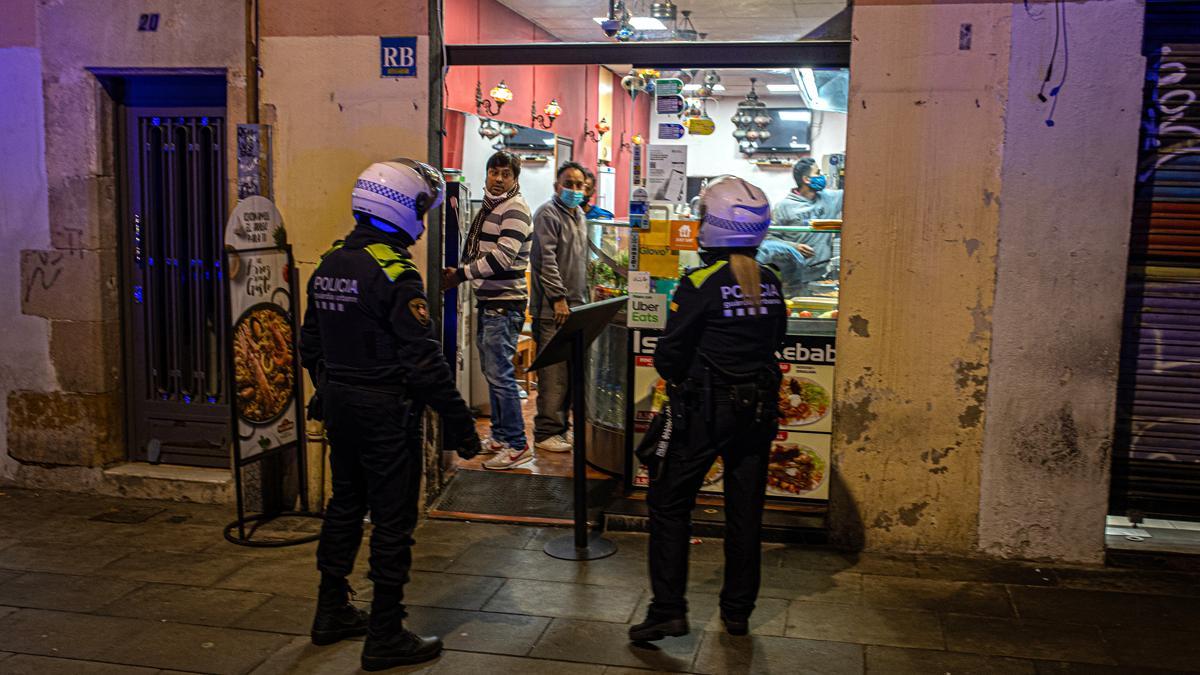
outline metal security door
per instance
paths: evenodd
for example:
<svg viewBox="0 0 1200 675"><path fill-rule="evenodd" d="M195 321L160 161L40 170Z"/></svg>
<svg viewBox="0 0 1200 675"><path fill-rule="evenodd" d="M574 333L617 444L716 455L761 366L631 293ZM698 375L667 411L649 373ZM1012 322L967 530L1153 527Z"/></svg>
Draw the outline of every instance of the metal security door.
<svg viewBox="0 0 1200 675"><path fill-rule="evenodd" d="M1110 510L1114 514L1190 519L1200 519L1200 5L1192 2L1147 1L1144 51L1147 57L1146 85L1128 276Z"/></svg>
<svg viewBox="0 0 1200 675"><path fill-rule="evenodd" d="M226 212L225 121L223 109L165 109L127 108L125 119L126 180L123 186L127 208L125 259L128 385L132 460L227 468L230 464L230 414L228 403L225 309L221 267L222 235Z"/></svg>

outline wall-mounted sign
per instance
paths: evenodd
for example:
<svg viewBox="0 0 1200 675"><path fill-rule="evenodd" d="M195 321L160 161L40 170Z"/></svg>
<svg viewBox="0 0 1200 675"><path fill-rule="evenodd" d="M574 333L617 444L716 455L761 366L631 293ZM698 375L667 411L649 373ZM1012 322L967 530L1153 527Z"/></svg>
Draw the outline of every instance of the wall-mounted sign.
<svg viewBox="0 0 1200 675"><path fill-rule="evenodd" d="M387 78L402 77L417 77L417 37L380 37L381 77Z"/></svg>
<svg viewBox="0 0 1200 675"><path fill-rule="evenodd" d="M676 140L682 138L685 134L685 126L675 123L659 123L657 129L657 135L658 139L669 140Z"/></svg>
<svg viewBox="0 0 1200 675"><path fill-rule="evenodd" d="M702 136L714 134L715 128L715 124L712 119L700 117L701 118L690 118L684 122L689 134Z"/></svg>
<svg viewBox="0 0 1200 675"><path fill-rule="evenodd" d="M674 115L679 114L685 109L685 102L682 96L674 95L676 96L660 96L656 98L656 112L661 115Z"/></svg>
<svg viewBox="0 0 1200 675"><path fill-rule="evenodd" d="M699 223L695 220L688 219L686 220L674 220L670 221L670 243L669 245L672 250L680 250L696 251L699 249L697 236L698 238Z"/></svg>
<svg viewBox="0 0 1200 675"><path fill-rule="evenodd" d="M628 303L627 314L628 328L639 328L662 329L666 327L667 314L667 298L666 294L648 293L630 293Z"/></svg>
<svg viewBox="0 0 1200 675"><path fill-rule="evenodd" d="M281 242L279 232L283 226L283 221L280 213L271 200L259 195L254 195L240 201L233 211L226 223L225 243L227 248L238 250L273 247Z"/></svg>
<svg viewBox="0 0 1200 675"><path fill-rule="evenodd" d="M682 94L684 84L682 80L675 78L661 78L655 80L655 92L657 96L677 96Z"/></svg>
<svg viewBox="0 0 1200 675"><path fill-rule="evenodd" d="M648 156L647 188L652 200L674 203L683 203L686 197L687 177L687 145L653 145L649 147Z"/></svg>
<svg viewBox="0 0 1200 675"><path fill-rule="evenodd" d="M142 32L157 32L160 18L160 13L144 13L139 16L137 31Z"/></svg>

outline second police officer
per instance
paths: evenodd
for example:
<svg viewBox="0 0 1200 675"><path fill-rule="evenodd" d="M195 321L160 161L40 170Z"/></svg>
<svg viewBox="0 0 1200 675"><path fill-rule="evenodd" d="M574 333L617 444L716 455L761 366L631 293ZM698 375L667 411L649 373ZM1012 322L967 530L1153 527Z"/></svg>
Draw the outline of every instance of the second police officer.
<svg viewBox="0 0 1200 675"><path fill-rule="evenodd" d="M671 386L672 440L649 487L648 502L650 518L649 568L653 598L645 621L628 630L631 641L650 641L688 634L686 590L692 509L707 472L718 457L724 462L726 529L724 544L725 574L720 600L721 617L729 634L744 635L759 591L761 558L761 524L767 477L769 450L778 428L778 390L781 377L776 352L786 332L787 316L779 278L771 268L759 265L753 258L770 225L770 206L763 191L734 176L722 176L710 183L701 195L698 239L704 266L683 276L675 293L664 334L659 339L654 357L655 369Z"/></svg>
<svg viewBox="0 0 1200 675"><path fill-rule="evenodd" d="M333 494L326 511L316 558L321 575L317 610L310 636L315 644L327 644L366 633L360 665L368 671L434 659L442 649L441 639L416 635L404 627L403 587L409 579L424 460L421 435L422 412L429 405L446 420L446 444L468 458L480 450L472 415L456 389L452 373L433 334L424 285L408 249L424 234L424 215L441 203L445 189L441 174L430 166L404 158L371 165L357 180L352 195L355 229L323 256L310 281L301 339L302 363L316 382L330 441ZM370 573L375 590L369 617L350 603L346 577L351 573L363 534L363 519L369 510L374 529L370 540Z"/></svg>

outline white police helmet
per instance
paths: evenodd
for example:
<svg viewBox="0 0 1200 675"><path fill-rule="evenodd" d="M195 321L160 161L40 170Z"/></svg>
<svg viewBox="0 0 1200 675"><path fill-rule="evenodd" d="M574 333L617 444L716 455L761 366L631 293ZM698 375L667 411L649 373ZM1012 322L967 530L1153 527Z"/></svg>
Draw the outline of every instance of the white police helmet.
<svg viewBox="0 0 1200 675"><path fill-rule="evenodd" d="M700 197L699 213L701 221L698 237L699 246L707 249L757 247L764 239L771 221L769 203L764 191L752 184L736 176L724 175L713 179L706 187Z"/></svg>
<svg viewBox="0 0 1200 675"><path fill-rule="evenodd" d="M386 225L405 232L415 241L422 235L425 229L423 219L426 213L442 203L445 191L445 183L441 173L429 165L406 158L401 158L373 164L359 175L352 193L352 211L370 216Z"/></svg>

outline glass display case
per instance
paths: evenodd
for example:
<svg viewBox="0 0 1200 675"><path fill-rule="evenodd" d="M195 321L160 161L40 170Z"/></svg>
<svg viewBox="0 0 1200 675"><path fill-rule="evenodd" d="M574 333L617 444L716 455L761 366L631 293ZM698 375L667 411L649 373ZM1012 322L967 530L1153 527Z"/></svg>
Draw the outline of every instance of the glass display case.
<svg viewBox="0 0 1200 675"><path fill-rule="evenodd" d="M625 443L628 378L628 334L626 313L622 310L591 345L587 362L587 389L585 393L589 459L595 465L607 471L623 475L626 469ZM628 291L628 272L632 234L627 223L603 220L589 221L588 281L593 301L626 295Z"/></svg>

